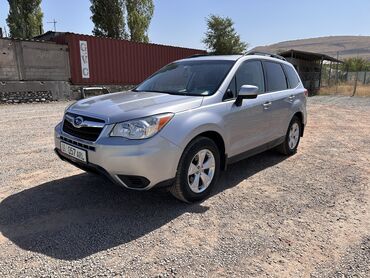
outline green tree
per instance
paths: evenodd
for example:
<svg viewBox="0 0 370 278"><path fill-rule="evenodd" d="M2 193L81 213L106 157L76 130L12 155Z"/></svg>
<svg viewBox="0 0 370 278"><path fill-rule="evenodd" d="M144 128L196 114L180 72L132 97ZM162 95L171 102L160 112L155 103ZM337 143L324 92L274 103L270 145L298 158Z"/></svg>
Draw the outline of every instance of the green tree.
<svg viewBox="0 0 370 278"><path fill-rule="evenodd" d="M93 34L97 36L109 37L114 38L126 38L124 14L125 5L124 4L124 0L90 0L91 4L90 9L92 13L92 17L91 18L94 24Z"/></svg>
<svg viewBox="0 0 370 278"><path fill-rule="evenodd" d="M129 37L131 41L140 42L149 42L149 38L147 33L154 11L154 5L152 0L126 0L127 18L127 23L129 31Z"/></svg>
<svg viewBox="0 0 370 278"><path fill-rule="evenodd" d="M341 66L343 71L353 71L351 72L363 71L368 68L369 68L370 64L366 59L359 57L352 57L343 60L343 64Z"/></svg>
<svg viewBox="0 0 370 278"><path fill-rule="evenodd" d="M43 14L41 10L41 0L8 0L9 4L9 12L8 16L6 20L9 28L10 37L17 38L31 38L35 36L40 34L40 31L43 32L42 24Z"/></svg>
<svg viewBox="0 0 370 278"><path fill-rule="evenodd" d="M241 41L240 37L237 33L234 28L234 24L231 18L227 17L222 17L214 15L210 15L207 19L207 30L205 34L205 37L202 41L210 51L213 54L242 54L246 52L247 47L247 43Z"/></svg>

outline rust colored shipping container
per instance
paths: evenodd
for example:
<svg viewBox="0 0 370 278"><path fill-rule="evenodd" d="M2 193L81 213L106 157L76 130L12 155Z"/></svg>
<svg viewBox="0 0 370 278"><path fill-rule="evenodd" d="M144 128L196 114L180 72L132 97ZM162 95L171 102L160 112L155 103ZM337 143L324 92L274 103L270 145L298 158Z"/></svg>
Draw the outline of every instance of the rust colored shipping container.
<svg viewBox="0 0 370 278"><path fill-rule="evenodd" d="M68 45L71 71L71 82L75 85L132 85L140 83L146 78L159 69L170 62L197 54L206 54L206 51L202 50L177 47L147 43L137 43L126 40L122 40L69 33L64 33L51 39L57 43Z"/></svg>

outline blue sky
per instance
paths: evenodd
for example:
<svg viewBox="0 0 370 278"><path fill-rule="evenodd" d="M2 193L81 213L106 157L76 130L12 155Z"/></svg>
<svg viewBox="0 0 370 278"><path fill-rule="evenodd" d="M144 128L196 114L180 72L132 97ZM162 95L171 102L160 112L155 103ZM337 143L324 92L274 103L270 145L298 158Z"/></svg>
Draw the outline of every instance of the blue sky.
<svg viewBox="0 0 370 278"><path fill-rule="evenodd" d="M149 31L150 42L197 48L204 48L201 40L206 29L205 18L211 13L232 18L235 23L235 27L243 40L249 43L251 47L287 40L332 35L370 35L370 1L366 0L303 0L299 1L289 0L174 0L155 0L155 10ZM90 0L42 0L42 8L44 15L44 30L51 30L54 26L45 22L51 21L56 18L58 31L69 31L77 33L90 34L93 27L90 17ZM5 27L8 11L8 0L0 0L0 26Z"/></svg>

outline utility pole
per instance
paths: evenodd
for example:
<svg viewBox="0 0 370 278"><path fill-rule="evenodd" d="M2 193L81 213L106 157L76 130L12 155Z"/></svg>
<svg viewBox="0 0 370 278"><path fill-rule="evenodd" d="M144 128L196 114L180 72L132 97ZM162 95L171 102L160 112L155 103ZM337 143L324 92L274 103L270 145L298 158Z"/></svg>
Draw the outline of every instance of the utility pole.
<svg viewBox="0 0 370 278"><path fill-rule="evenodd" d="M47 22L49 24L53 24L54 26L54 32L56 32L56 26L57 22L54 18L53 21Z"/></svg>

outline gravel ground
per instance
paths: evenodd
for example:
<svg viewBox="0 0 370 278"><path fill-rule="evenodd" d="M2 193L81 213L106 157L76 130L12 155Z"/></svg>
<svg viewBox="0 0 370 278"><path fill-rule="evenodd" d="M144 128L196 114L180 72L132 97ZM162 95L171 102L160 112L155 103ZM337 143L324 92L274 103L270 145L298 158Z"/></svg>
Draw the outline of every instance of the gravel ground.
<svg viewBox="0 0 370 278"><path fill-rule="evenodd" d="M42 104L0 105L0 233L0 277L94 277L107 276L146 277L150 276L165 277L246 277L250 276L273 277L370 277L370 98L324 97L309 98L309 121L297 155L287 158L270 151L230 166L227 172L223 173L216 192L205 202L189 205L179 202L163 191L135 192L122 189L97 176L85 173L57 159L53 152L53 126L61 119L66 102Z"/></svg>

